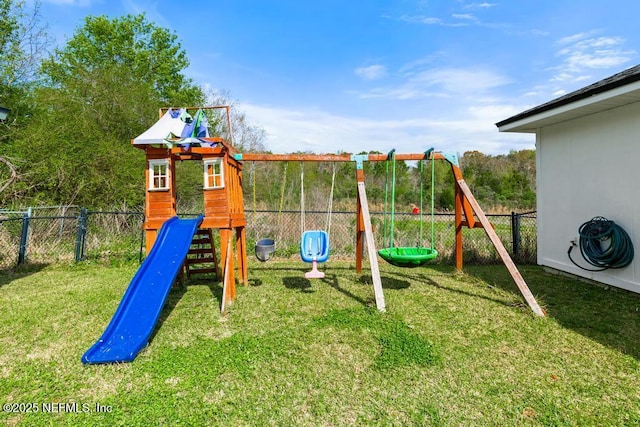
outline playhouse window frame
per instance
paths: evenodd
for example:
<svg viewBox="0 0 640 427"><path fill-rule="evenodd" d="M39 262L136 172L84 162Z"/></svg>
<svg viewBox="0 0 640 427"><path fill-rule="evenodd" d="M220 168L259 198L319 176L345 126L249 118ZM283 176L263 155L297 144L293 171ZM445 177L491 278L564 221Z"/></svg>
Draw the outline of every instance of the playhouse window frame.
<svg viewBox="0 0 640 427"><path fill-rule="evenodd" d="M203 160L204 190L221 189L225 187L224 176L224 167L222 158L218 158L216 159Z"/></svg>
<svg viewBox="0 0 640 427"><path fill-rule="evenodd" d="M149 160L148 164L149 184L148 191L168 191L170 188L170 178L169 159L155 159L153 160Z"/></svg>

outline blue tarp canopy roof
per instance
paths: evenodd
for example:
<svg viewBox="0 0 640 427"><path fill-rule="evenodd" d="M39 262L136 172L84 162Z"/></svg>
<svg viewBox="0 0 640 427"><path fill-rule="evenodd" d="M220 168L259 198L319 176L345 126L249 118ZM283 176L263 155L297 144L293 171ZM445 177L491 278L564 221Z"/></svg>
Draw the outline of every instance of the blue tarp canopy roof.
<svg viewBox="0 0 640 427"><path fill-rule="evenodd" d="M199 109L193 116L187 112L186 108L169 109L155 124L133 140L133 145L145 145L160 144L172 146L175 145L187 145L196 143L202 146L209 146L216 145L201 138L209 138L208 125L208 120L203 110Z"/></svg>

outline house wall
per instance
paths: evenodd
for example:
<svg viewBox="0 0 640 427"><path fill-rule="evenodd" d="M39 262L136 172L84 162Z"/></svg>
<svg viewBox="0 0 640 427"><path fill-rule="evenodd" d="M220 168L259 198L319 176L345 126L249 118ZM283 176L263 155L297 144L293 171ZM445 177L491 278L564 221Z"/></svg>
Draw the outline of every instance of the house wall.
<svg viewBox="0 0 640 427"><path fill-rule="evenodd" d="M537 160L538 249L538 264L543 265L608 284L640 293L640 102L613 109L539 129L536 142ZM587 272L573 265L567 254L571 239L577 239L580 225L596 216L602 216L614 221L629 234L636 250L636 255L631 265L621 269L610 269L603 272ZM595 268L584 262L577 245L570 254L580 264L589 268Z"/></svg>

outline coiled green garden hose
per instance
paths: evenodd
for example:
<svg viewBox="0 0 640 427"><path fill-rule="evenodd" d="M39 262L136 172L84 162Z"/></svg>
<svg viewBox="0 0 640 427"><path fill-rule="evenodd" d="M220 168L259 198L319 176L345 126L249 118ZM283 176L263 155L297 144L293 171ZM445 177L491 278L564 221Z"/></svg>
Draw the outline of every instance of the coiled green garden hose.
<svg viewBox="0 0 640 427"><path fill-rule="evenodd" d="M634 255L634 250L633 245L629 236L624 229L614 222L603 217L594 217L593 219L582 224L579 228L579 244L581 253L584 259L591 265L599 269L589 269L581 266L574 261L571 257L571 251L575 245L571 245L568 251L568 255L573 264L584 270L591 271L601 271L626 267L632 262Z"/></svg>

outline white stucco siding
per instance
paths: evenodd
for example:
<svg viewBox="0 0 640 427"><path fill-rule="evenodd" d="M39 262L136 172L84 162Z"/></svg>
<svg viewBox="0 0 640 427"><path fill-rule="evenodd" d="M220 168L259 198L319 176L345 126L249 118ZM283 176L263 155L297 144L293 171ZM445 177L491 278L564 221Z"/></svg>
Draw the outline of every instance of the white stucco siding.
<svg viewBox="0 0 640 427"><path fill-rule="evenodd" d="M550 267L640 293L640 102L538 129L537 138L538 263ZM616 222L629 234L636 250L636 256L631 265L622 269L610 269L603 272L592 273L579 269L572 264L567 255L571 240L577 238L579 225L597 216L603 216ZM578 246L571 251L574 259L586 267L593 268L583 261Z"/></svg>

